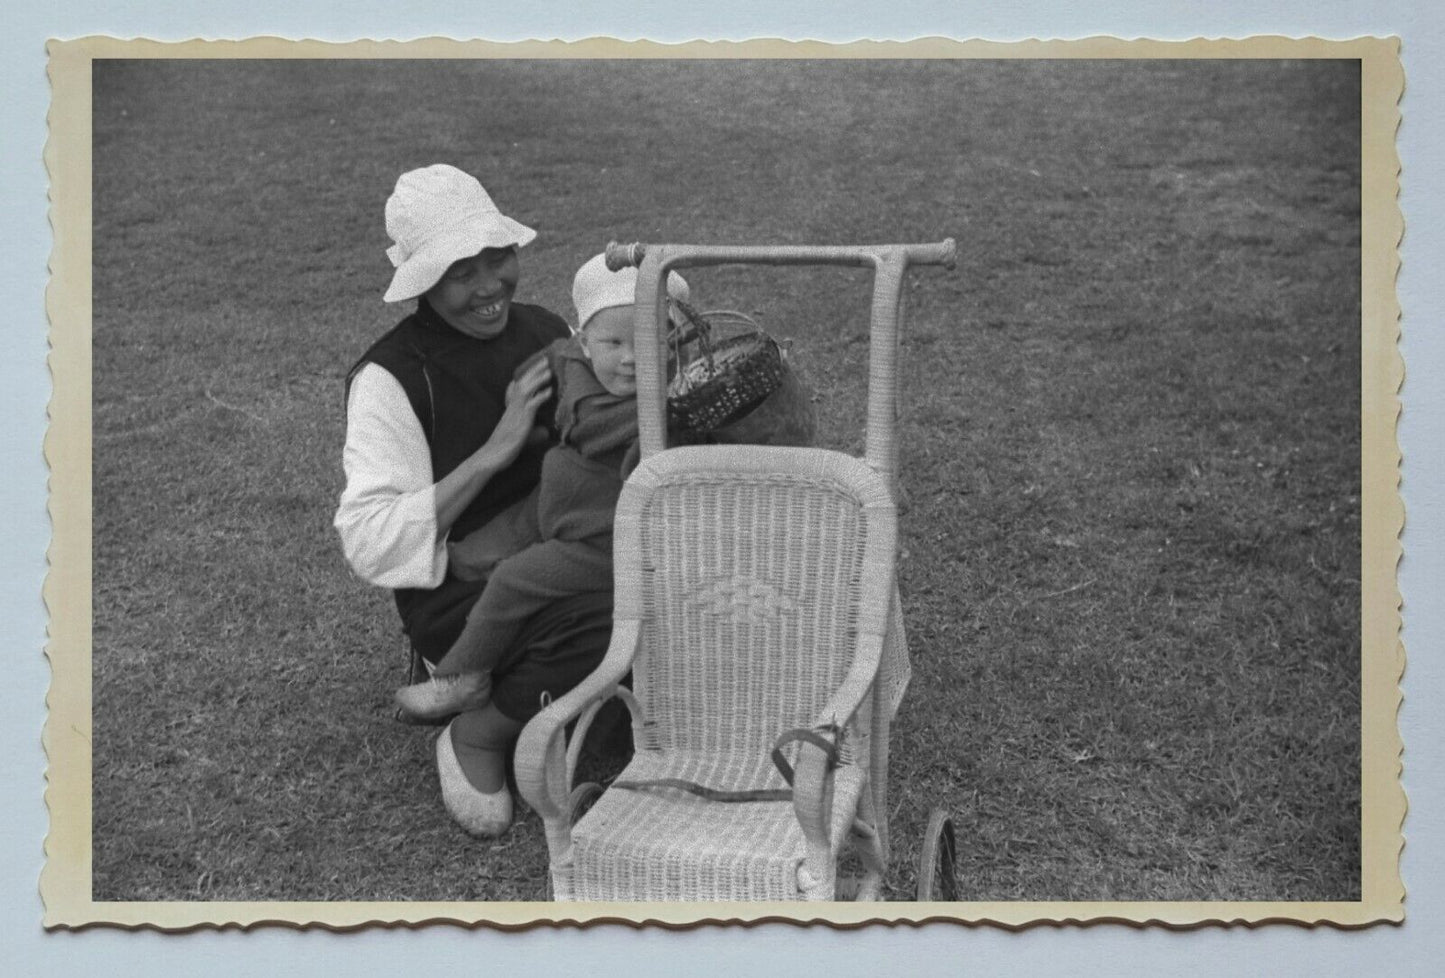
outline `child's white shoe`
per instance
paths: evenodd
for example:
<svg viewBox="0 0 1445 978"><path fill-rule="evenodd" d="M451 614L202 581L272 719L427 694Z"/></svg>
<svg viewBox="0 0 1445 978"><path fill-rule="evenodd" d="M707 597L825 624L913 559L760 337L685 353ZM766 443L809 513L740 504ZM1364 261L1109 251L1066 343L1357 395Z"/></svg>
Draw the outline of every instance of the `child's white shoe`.
<svg viewBox="0 0 1445 978"><path fill-rule="evenodd" d="M434 721L484 706L490 699L490 682L487 673L464 673L455 675L434 676L425 681L400 688L395 695L395 702L404 713L416 720Z"/></svg>

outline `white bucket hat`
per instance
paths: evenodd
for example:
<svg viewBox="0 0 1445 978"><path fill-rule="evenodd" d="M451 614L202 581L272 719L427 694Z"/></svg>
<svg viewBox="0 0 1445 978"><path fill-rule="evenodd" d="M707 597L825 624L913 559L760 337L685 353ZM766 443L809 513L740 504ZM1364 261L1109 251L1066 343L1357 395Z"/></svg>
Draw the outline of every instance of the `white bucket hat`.
<svg viewBox="0 0 1445 978"><path fill-rule="evenodd" d="M577 330L581 331L595 314L607 308L633 305L637 275L636 267L627 267L615 272L607 269L604 254L598 254L586 262L574 276L572 295L578 321ZM667 283L668 297L686 302L690 295L689 285L677 273L669 273Z"/></svg>
<svg viewBox="0 0 1445 978"><path fill-rule="evenodd" d="M451 264L488 248L520 247L532 242L537 232L501 214L476 178L448 164L438 164L406 172L400 176L385 207L386 231L395 244L386 253L396 270L383 301L396 302L419 296L437 283Z"/></svg>

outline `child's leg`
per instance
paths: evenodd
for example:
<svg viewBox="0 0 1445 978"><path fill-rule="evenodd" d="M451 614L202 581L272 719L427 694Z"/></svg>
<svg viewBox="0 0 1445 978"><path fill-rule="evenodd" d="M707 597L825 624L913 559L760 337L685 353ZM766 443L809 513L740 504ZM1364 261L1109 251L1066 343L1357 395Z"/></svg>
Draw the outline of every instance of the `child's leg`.
<svg viewBox="0 0 1445 978"><path fill-rule="evenodd" d="M612 557L610 547L598 547L575 541L548 540L530 547L498 564L468 616L464 629L445 657L437 664L435 675L442 676L473 672L490 672L517 636L519 629L532 615L554 601L577 594L610 590L612 583Z"/></svg>
<svg viewBox="0 0 1445 978"><path fill-rule="evenodd" d="M448 567L451 575L463 580L471 581L485 579L500 561L518 553L541 540L537 517L538 490L534 488L526 497L499 513L485 524L460 540L447 543Z"/></svg>
<svg viewBox="0 0 1445 978"><path fill-rule="evenodd" d="M522 725L499 712L494 705L489 704L482 709L459 714L450 728L454 750L468 782L478 791L490 793L502 790L505 785L505 762L506 754Z"/></svg>

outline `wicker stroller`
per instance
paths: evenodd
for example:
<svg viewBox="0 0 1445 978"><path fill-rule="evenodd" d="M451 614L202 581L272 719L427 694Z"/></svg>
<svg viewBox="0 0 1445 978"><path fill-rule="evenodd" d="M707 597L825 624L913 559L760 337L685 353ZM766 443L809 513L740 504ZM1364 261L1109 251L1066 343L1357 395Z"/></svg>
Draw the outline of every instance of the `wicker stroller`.
<svg viewBox="0 0 1445 978"><path fill-rule="evenodd" d="M615 526L615 613L611 644L599 669L527 724L518 743L515 767L521 795L544 818L554 899L596 901L879 900L888 859L888 727L909 680L909 664L895 581L898 382L903 277L909 265L954 264L952 239L937 244L853 247L610 246L609 264L640 266L636 295L640 465L623 489ZM672 269L731 263L863 265L874 271L865 459L820 449L736 445L666 449L665 275ZM583 740L601 705L619 697L632 713L635 756L609 789L573 782ZM942 811L933 812L920 863L918 899L953 898L952 826ZM840 856L852 844L862 874L841 879Z"/></svg>

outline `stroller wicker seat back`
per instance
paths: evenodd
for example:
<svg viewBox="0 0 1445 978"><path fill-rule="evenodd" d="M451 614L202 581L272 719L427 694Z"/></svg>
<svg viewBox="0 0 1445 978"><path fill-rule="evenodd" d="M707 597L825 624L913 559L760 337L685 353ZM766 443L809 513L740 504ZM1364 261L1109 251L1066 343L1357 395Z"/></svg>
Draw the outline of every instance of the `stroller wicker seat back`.
<svg viewBox="0 0 1445 978"><path fill-rule="evenodd" d="M867 467L830 452L732 448L670 452L666 463L654 463L634 482L623 524L644 563L621 590L643 623L633 690L648 719L648 742L663 750L769 753L777 734L775 719L796 726L813 722L844 678L854 658L853 639L860 627L881 627L890 591L878 585L891 572L892 510L886 488ZM878 604L873 621L862 621L865 591ZM871 579L865 580L865 560L875 558Z"/></svg>
<svg viewBox="0 0 1445 978"><path fill-rule="evenodd" d="M792 900L829 881L826 869L799 878L809 845L784 776L770 756L780 736L795 728L835 728L836 753L813 780L831 791L835 820L815 840L821 853L837 849L852 823L867 784L867 722L856 723L877 671L892 591L895 512L885 484L869 467L845 455L817 450L733 447L677 449L646 461L625 488L617 519L617 623L634 627L635 756L620 780L571 831L571 865L552 866L555 892L582 900ZM806 771L809 761L794 756L788 766ZM691 793L675 783L706 789L713 797ZM788 747L784 756L818 747Z"/></svg>

